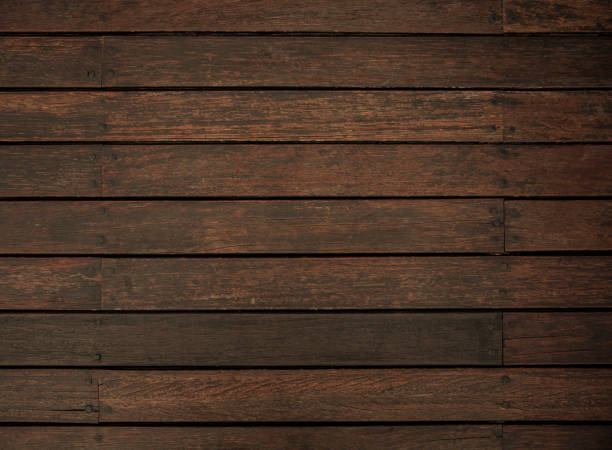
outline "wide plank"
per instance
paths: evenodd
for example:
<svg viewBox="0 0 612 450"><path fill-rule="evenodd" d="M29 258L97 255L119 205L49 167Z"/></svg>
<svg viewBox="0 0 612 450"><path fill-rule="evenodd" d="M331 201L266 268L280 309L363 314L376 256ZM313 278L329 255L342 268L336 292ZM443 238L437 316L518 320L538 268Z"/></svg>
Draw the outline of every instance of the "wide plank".
<svg viewBox="0 0 612 450"><path fill-rule="evenodd" d="M485 421L518 420L525 421L612 420L612 369L523 369L371 369L309 370L139 371L105 371L100 373L100 422L235 422L257 422L420 421Z"/></svg>
<svg viewBox="0 0 612 450"><path fill-rule="evenodd" d="M502 106L493 92L481 91L350 91L258 90L252 91L180 91L64 92L0 92L0 141L33 141L42 140L65 141L119 141L134 140L157 141L374 141L500 141L502 136Z"/></svg>
<svg viewBox="0 0 612 450"><path fill-rule="evenodd" d="M416 1L390 0L338 0L331 2L324 0L244 0L237 2L230 0L183 0L179 4L171 0L160 0L153 2L142 0L113 0L101 2L94 0L84 0L77 2L66 0L24 0L17 3L3 1L0 5L0 32L122 32L145 31L256 32L371 32L420 33L502 33L502 4L496 0L452 0L441 3L434 0Z"/></svg>
<svg viewBox="0 0 612 450"><path fill-rule="evenodd" d="M29 369L25 370L3 369L0 373L0 422L43 422L98 423L98 383L97 376L89 371L65 370L43 370Z"/></svg>
<svg viewBox="0 0 612 450"><path fill-rule="evenodd" d="M505 312L503 316L504 356L504 365L541 364L612 364L612 313L602 312L537 312L521 313Z"/></svg>
<svg viewBox="0 0 612 450"><path fill-rule="evenodd" d="M612 201L606 200L567 200L560 201L528 200L510 200L505 202L506 236L506 251L599 251L612 250Z"/></svg>
<svg viewBox="0 0 612 450"><path fill-rule="evenodd" d="M593 450L599 450L609 448L612 437L612 426L608 424L602 425L520 425L508 424L503 426L503 448L507 450L521 450L531 448L544 448L552 450L568 450L572 449Z"/></svg>
<svg viewBox="0 0 612 450"><path fill-rule="evenodd" d="M157 258L103 258L102 308L112 310L186 310L347 309L528 308L608 307L612 301L612 258L605 256L528 257L518 256L500 257L422 257L260 258L256 259L242 258L169 259Z"/></svg>
<svg viewBox="0 0 612 450"><path fill-rule="evenodd" d="M64 253L77 254L100 253L158 254L213 253L255 254L260 253L291 253L478 252L503 251L503 230L502 201L495 199L448 200L317 200L187 201L68 201L0 202L0 252L9 254Z"/></svg>
<svg viewBox="0 0 612 450"><path fill-rule="evenodd" d="M88 448L170 450L197 449L225 450L230 449L281 450L292 448L313 449L332 448L338 450L370 450L374 448L382 448L390 450L430 449L437 450L501 450L501 425L423 425L389 426L385 425L365 426L266 426L250 427L238 426L174 427L126 426L104 426L85 426L75 427L57 426L25 427L21 426L0 427L0 439L5 450L50 449L79 449Z"/></svg>

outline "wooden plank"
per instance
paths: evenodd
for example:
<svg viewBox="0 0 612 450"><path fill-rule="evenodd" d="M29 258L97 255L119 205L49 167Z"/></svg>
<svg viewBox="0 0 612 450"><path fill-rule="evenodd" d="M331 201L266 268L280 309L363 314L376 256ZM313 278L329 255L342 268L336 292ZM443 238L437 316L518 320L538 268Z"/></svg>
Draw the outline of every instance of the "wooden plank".
<svg viewBox="0 0 612 450"><path fill-rule="evenodd" d="M232 427L165 427L89 426L71 427L61 426L24 427L14 426L0 428L0 437L6 450L49 449L115 448L120 449L181 450L188 448L203 448L217 450L246 448L253 449L282 450L290 448L315 449L330 448L338 450L366 450L381 448L392 450L421 449L425 448L439 450L466 449L501 450L501 425L451 425L397 426L376 425L372 426L319 426L297 427L292 426Z"/></svg>
<svg viewBox="0 0 612 450"><path fill-rule="evenodd" d="M64 310L93 310L101 308L101 264L99 258L0 258L0 309L9 310L36 310L41 309Z"/></svg>
<svg viewBox="0 0 612 450"><path fill-rule="evenodd" d="M607 0L540 0L536 1L524 0L504 0L503 6L504 10L504 32L603 32L612 31L612 10Z"/></svg>
<svg viewBox="0 0 612 450"><path fill-rule="evenodd" d="M58 87L101 87L102 57L102 39L95 37L46 37L0 37L0 87Z"/></svg>
<svg viewBox="0 0 612 450"><path fill-rule="evenodd" d="M501 313L379 314L245 314L131 314L127 315L89 314L0 314L0 341L5 344L0 350L0 365L138 366L242 366L246 367L269 366L330 366L501 365Z"/></svg>
<svg viewBox="0 0 612 450"><path fill-rule="evenodd" d="M64 370L39 370L31 369L25 370L3 369L0 373L0 422L47 422L98 423L98 383L96 375L88 371Z"/></svg>
<svg viewBox="0 0 612 450"><path fill-rule="evenodd" d="M317 32L376 32L439 33L500 33L502 29L502 17L501 2L494 0L454 0L441 3L434 0L419 1L381 0L337 0L332 3L325 0L298 1L288 0L248 0L237 3L230 0L216 1L184 0L178 5L172 0L159 0L153 3L145 0L113 0L102 3L92 0L74 2L63 0L23 0L16 4L4 2L0 5L0 32L52 32L191 31L214 32L306 31Z"/></svg>
<svg viewBox="0 0 612 450"><path fill-rule="evenodd" d="M531 257L479 257L289 258L250 259L246 258L167 259L157 258L104 258L103 263L103 309L120 310L219 310L314 309L522 308L608 307L612 299L612 258L607 256Z"/></svg>
<svg viewBox="0 0 612 450"><path fill-rule="evenodd" d="M68 141L72 140L95 141L139 140L154 141L183 140L212 141L331 141L335 140L358 141L368 140L469 141L501 141L501 106L492 92L438 91L317 91L275 90L263 91L60 92L0 92L0 139L7 141L40 140Z"/></svg>
<svg viewBox="0 0 612 450"><path fill-rule="evenodd" d="M192 422L199 421L222 422L287 421L292 422L315 421L476 421L519 420L523 421L552 420L611 420L612 369L490 369L383 369L298 370L182 371L105 371L100 374L100 422Z"/></svg>
<svg viewBox="0 0 612 450"><path fill-rule="evenodd" d="M291 200L223 201L88 201L0 202L0 252L12 254L21 253L128 253L135 254L194 253L310 253L453 252L483 252L503 250L503 221L501 200L488 199L456 200L321 200L295 201Z"/></svg>
<svg viewBox="0 0 612 450"><path fill-rule="evenodd" d="M533 251L612 250L612 201L604 200L579 200L553 201L514 200L505 202L506 234L506 250L513 251Z"/></svg>
<svg viewBox="0 0 612 450"><path fill-rule="evenodd" d="M545 448L553 450L581 449L586 450L599 450L607 448L612 440L612 426L608 425L510 425L503 425L503 448L509 450L516 450L530 448Z"/></svg>
<svg viewBox="0 0 612 450"><path fill-rule="evenodd" d="M612 364L612 313L600 312L595 313L585 312L554 312L520 313L505 312L503 317L504 353L504 365L526 364Z"/></svg>

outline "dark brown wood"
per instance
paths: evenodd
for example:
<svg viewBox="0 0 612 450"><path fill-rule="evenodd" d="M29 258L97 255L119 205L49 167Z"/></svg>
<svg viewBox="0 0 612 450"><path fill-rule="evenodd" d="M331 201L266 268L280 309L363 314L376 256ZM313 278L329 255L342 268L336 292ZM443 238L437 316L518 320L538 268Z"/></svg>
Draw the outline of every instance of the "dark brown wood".
<svg viewBox="0 0 612 450"><path fill-rule="evenodd" d="M502 136L502 108L493 92L435 91L314 91L276 90L270 91L57 92L0 92L0 139L5 141L42 140L67 141L74 140L93 141L104 140L111 141L140 140L153 141L186 140L209 141L367 141L500 141Z"/></svg>
<svg viewBox="0 0 612 450"><path fill-rule="evenodd" d="M321 200L299 201L288 200L228 201L90 201L0 202L0 253L120 253L152 254L177 253L370 253L393 252L486 252L503 250L503 224L501 200L489 199L456 200Z"/></svg>
<svg viewBox="0 0 612 450"><path fill-rule="evenodd" d="M103 308L113 310L210 310L319 309L522 308L608 307L612 299L612 258L604 256L556 257L476 257L292 258L267 258L263 259L233 258L180 259L104 258L103 263Z"/></svg>
<svg viewBox="0 0 612 450"><path fill-rule="evenodd" d="M503 4L504 12L504 32L599 32L612 31L612 10L608 0L504 0Z"/></svg>
<svg viewBox="0 0 612 450"><path fill-rule="evenodd" d="M313 449L332 448L338 450L370 450L374 448L382 448L390 450L422 449L445 450L462 449L501 450L501 425L426 425L422 426L319 426L297 427L278 426L248 427L124 427L103 426L87 427L55 427L51 426L35 427L0 427L0 437L6 450L49 449L117 448L125 449L178 450L200 448L215 450L238 449L283 450L292 448Z"/></svg>
<svg viewBox="0 0 612 450"><path fill-rule="evenodd" d="M251 0L236 2L229 0L184 0L179 4L171 0L160 0L153 2L142 0L113 0L102 2L87 0L76 2L68 0L23 0L18 3L4 2L0 3L0 32L8 32L157 31L188 31L249 32L272 31L358 32L459 33L500 33L502 29L502 17L501 2L494 0L452 0L441 3L434 0L419 1L385 0L337 0L332 3L326 0L295 1L291 0Z"/></svg>
<svg viewBox="0 0 612 450"><path fill-rule="evenodd" d="M612 250L612 201L603 200L536 201L532 200L505 201L506 237L506 250L513 251L535 251Z"/></svg>
<svg viewBox="0 0 612 450"><path fill-rule="evenodd" d="M539 364L612 364L612 313L600 312L544 312L516 313L506 312L503 317L504 353L504 365Z"/></svg>
<svg viewBox="0 0 612 450"><path fill-rule="evenodd" d="M399 314L246 314L131 314L127 315L105 314L0 314L0 365L141 366L332 366L501 365L501 313Z"/></svg>
<svg viewBox="0 0 612 450"><path fill-rule="evenodd" d="M95 258L0 258L0 309L9 310L37 310L41 309L64 310L98 310L101 306L101 287L100 260Z"/></svg>
<svg viewBox="0 0 612 450"><path fill-rule="evenodd" d="M612 439L612 426L608 425L503 425L503 448L507 450L520 450L528 448L544 448L554 450L580 449L585 450L599 450L608 448Z"/></svg>
<svg viewBox="0 0 612 450"><path fill-rule="evenodd" d="M609 57L612 51L612 40L606 37L456 37L366 37L190 36L136 37L112 36L104 40L104 86L168 86L172 87L225 86L268 86L385 87L472 88L495 87L549 87L612 87L612 64Z"/></svg>
<svg viewBox="0 0 612 450"><path fill-rule="evenodd" d="M0 87L101 87L102 59L102 39L95 37L46 37L0 37Z"/></svg>
<svg viewBox="0 0 612 450"><path fill-rule="evenodd" d="M308 421L425 421L520 420L524 421L551 420L612 420L612 369L484 369L404 369L282 370L202 371L105 371L100 374L100 422L158 422L209 421L213 422Z"/></svg>
<svg viewBox="0 0 612 450"><path fill-rule="evenodd" d="M49 422L96 423L98 419L98 385L97 376L89 371L65 370L43 370L29 369L25 370L3 369L0 373L0 422Z"/></svg>

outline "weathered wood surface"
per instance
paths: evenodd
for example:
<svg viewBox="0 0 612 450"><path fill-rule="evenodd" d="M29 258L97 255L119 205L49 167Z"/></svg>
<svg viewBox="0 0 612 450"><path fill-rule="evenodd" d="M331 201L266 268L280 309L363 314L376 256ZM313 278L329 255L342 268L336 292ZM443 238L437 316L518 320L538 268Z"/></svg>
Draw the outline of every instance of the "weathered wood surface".
<svg viewBox="0 0 612 450"><path fill-rule="evenodd" d="M572 449L595 450L600 450L608 448L612 439L612 427L608 424L602 425L510 425L503 425L503 448L509 450L520 450L528 448L545 448L553 450L568 450Z"/></svg>

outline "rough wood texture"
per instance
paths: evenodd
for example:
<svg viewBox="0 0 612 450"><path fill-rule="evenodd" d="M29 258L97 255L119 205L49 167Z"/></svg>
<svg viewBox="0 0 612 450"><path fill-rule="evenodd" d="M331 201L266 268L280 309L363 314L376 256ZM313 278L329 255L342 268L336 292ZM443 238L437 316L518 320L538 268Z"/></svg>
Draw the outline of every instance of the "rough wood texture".
<svg viewBox="0 0 612 450"><path fill-rule="evenodd" d="M208 421L212 422L295 421L380 421L563 420L612 420L612 369L552 369L416 369L310 370L182 371L132 371L105 371L100 374L100 421L155 422Z"/></svg>
<svg viewBox="0 0 612 450"><path fill-rule="evenodd" d="M102 2L91 0L75 2L68 0L24 0L17 3L3 1L0 5L0 32L88 32L151 31L254 32L265 31L366 32L449 33L500 33L502 29L502 17L501 2L494 0L452 0L441 3L434 0L419 1L385 0L338 0L331 2L324 0L297 1L293 0L250 0L237 2L229 0L184 0L179 4L170 0L160 0L153 2L142 0L113 0Z"/></svg>
<svg viewBox="0 0 612 450"><path fill-rule="evenodd" d="M521 450L531 448L544 448L552 450L568 450L572 449L593 450L600 450L608 448L612 439L612 426L607 425L503 425L503 448L507 450Z"/></svg>
<svg viewBox="0 0 612 450"><path fill-rule="evenodd" d="M159 253L287 253L476 252L503 251L503 221L501 200L474 199L470 200L327 200L305 201L280 200L264 201L171 201L157 202L113 201L92 201L0 202L0 253Z"/></svg>
<svg viewBox="0 0 612 450"><path fill-rule="evenodd" d="M41 314L0 314L0 339L5 345L0 351L0 365L141 366L336 366L501 365L501 313L434 314L165 314L161 315Z"/></svg>
<svg viewBox="0 0 612 450"><path fill-rule="evenodd" d="M612 258L604 256L590 257L461 257L307 258L223 259L217 258L195 259L146 259L103 259L103 309L120 310L332 309L459 308L529 308L608 307L612 301Z"/></svg>
<svg viewBox="0 0 612 450"><path fill-rule="evenodd" d="M504 12L504 32L607 32L612 31L612 9L608 0L504 0L503 4Z"/></svg>
<svg viewBox="0 0 612 450"><path fill-rule="evenodd" d="M0 422L51 422L94 423L98 422L98 383L96 375L88 371L64 370L38 370L32 369L24 370L2 369L0 373Z"/></svg>
<svg viewBox="0 0 612 450"><path fill-rule="evenodd" d="M606 37L456 37L356 37L186 36L141 37L111 36L104 39L103 86L168 86L172 87L225 86L377 87L476 88L490 87L539 88L612 87L612 65L609 57L612 51L612 40Z"/></svg>
<svg viewBox="0 0 612 450"><path fill-rule="evenodd" d="M272 427L190 427L186 428L168 427L117 427L107 426L85 427L0 427L0 436L5 450L50 449L79 449L88 448L170 450L197 449L223 450L232 449L279 450L294 448L306 449L367 450L378 448L392 450L428 449L437 450L501 450L501 425L436 425L432 426L347 426L335 427L319 426L297 427L276 426Z"/></svg>
<svg viewBox="0 0 612 450"><path fill-rule="evenodd" d="M549 251L612 250L612 201L603 200L536 201L532 200L505 201L506 237L506 251Z"/></svg>
<svg viewBox="0 0 612 450"><path fill-rule="evenodd" d="M595 313L583 312L556 312L516 313L506 312L503 317L504 353L504 365L520 364L612 364L612 313L599 312Z"/></svg>

